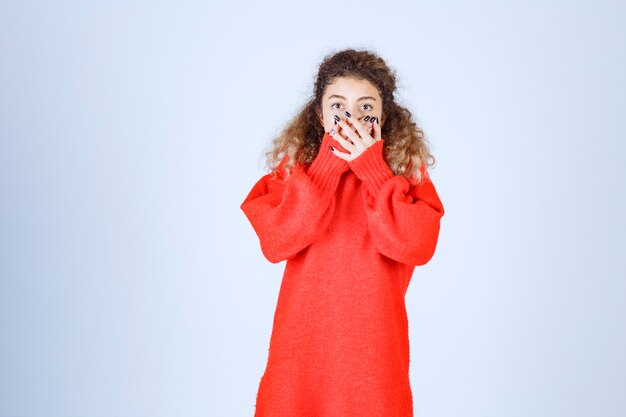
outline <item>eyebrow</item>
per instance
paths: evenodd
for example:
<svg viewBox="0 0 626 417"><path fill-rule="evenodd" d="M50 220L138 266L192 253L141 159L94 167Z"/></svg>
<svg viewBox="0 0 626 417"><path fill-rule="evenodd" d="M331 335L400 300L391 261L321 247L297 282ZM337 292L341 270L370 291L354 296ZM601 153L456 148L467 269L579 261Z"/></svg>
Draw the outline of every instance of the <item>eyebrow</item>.
<svg viewBox="0 0 626 417"><path fill-rule="evenodd" d="M347 99L343 96L335 94L334 94L327 98L329 99L329 100L333 98L337 98L345 100ZM364 96L356 100L358 101L370 99L374 101L376 101L377 100L373 97L369 96Z"/></svg>

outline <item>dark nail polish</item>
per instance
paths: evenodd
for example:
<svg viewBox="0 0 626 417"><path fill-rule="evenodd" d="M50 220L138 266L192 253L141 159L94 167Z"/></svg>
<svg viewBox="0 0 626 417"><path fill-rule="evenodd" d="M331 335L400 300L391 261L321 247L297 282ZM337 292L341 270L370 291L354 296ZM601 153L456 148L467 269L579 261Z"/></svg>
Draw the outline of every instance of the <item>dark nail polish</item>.
<svg viewBox="0 0 626 417"><path fill-rule="evenodd" d="M347 111L346 110L345 114L347 117L351 117L351 114Z"/></svg>
<svg viewBox="0 0 626 417"><path fill-rule="evenodd" d="M377 121L377 117L375 116L370 119L372 123L376 122Z"/></svg>
<svg viewBox="0 0 626 417"><path fill-rule="evenodd" d="M370 117L368 114L364 119L365 123L366 122L370 119Z"/></svg>
<svg viewBox="0 0 626 417"><path fill-rule="evenodd" d="M329 146L329 149L332 151L334 151L334 148L331 146Z"/></svg>
<svg viewBox="0 0 626 417"><path fill-rule="evenodd" d="M338 115L334 115L334 119L337 121L340 121L341 120L339 116Z"/></svg>
<svg viewBox="0 0 626 417"><path fill-rule="evenodd" d="M334 124L336 125L337 124L337 120L334 120Z"/></svg>

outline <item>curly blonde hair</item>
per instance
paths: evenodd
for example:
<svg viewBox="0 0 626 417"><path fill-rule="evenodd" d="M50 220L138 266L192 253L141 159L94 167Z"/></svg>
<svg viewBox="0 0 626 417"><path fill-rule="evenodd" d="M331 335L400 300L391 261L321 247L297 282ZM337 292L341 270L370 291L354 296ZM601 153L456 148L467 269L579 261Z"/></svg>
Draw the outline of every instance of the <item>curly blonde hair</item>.
<svg viewBox="0 0 626 417"><path fill-rule="evenodd" d="M286 177L292 172L294 165L307 166L312 163L318 152L325 129L318 118L321 113L322 99L328 85L333 83L337 77L348 77L367 80L376 87L382 99L383 122L381 136L384 140L383 157L395 175L402 175L417 183L422 181L426 167L435 165L436 159L430 152L427 140L422 130L413 120L411 112L396 102L394 96L396 89L396 72L388 67L384 60L373 52L366 50L358 50L350 48L326 56L321 63L315 80L313 96L298 110L296 115L272 142L269 149L265 151L267 169L276 176L279 165L283 168Z"/></svg>

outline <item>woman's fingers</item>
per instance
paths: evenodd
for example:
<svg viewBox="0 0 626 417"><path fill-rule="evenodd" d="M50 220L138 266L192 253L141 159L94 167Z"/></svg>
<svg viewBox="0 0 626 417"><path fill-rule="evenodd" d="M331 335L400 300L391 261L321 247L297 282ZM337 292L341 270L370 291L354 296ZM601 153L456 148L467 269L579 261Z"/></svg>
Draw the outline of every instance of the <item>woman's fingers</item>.
<svg viewBox="0 0 626 417"><path fill-rule="evenodd" d="M371 137L373 134L373 125L374 117L371 117L371 119L369 115L364 118L364 122L366 122L366 126L365 124L366 129L370 135Z"/></svg>
<svg viewBox="0 0 626 417"><path fill-rule="evenodd" d="M361 149L364 149L368 147L376 141L373 137L373 124L371 119L366 116L366 120L362 122L357 119L352 117L349 112L345 112L346 120L348 120L359 135L360 142L359 144Z"/></svg>
<svg viewBox="0 0 626 417"><path fill-rule="evenodd" d="M356 130L358 133L361 139L367 142L367 138L369 137L369 129L366 129L365 125L357 119L352 117L350 113L345 111L345 115L347 119Z"/></svg>
<svg viewBox="0 0 626 417"><path fill-rule="evenodd" d="M339 142L347 151L352 152L356 149L354 143L349 140L345 138L341 135L341 133L334 129L331 129L329 132L333 138ZM343 122L338 122L338 124L339 124Z"/></svg>
<svg viewBox="0 0 626 417"><path fill-rule="evenodd" d="M342 152L335 148L332 150L333 154L342 159L349 162L350 161L353 159L352 155L348 153Z"/></svg>
<svg viewBox="0 0 626 417"><path fill-rule="evenodd" d="M381 135L381 131L378 118L377 117L374 123L372 123L372 131L371 135L375 141L378 141L382 139Z"/></svg>
<svg viewBox="0 0 626 417"><path fill-rule="evenodd" d="M342 118L338 121L338 125L341 127L342 131L345 135L347 140L351 141L354 145L361 149L365 147L362 141L362 138L358 135L353 126L350 126L347 121Z"/></svg>
<svg viewBox="0 0 626 417"><path fill-rule="evenodd" d="M340 137L347 141L352 145L354 145L354 137L355 139L354 133L350 134L352 130L343 119L337 117L338 120L336 124L336 128L330 130L331 135L338 141Z"/></svg>
<svg viewBox="0 0 626 417"><path fill-rule="evenodd" d="M342 159L349 161L357 157L365 150L382 139L380 126L378 117L367 118L362 122L357 119L352 117L347 111L345 119L337 116L336 128L330 130L331 136L349 152L347 153L335 150L333 153Z"/></svg>

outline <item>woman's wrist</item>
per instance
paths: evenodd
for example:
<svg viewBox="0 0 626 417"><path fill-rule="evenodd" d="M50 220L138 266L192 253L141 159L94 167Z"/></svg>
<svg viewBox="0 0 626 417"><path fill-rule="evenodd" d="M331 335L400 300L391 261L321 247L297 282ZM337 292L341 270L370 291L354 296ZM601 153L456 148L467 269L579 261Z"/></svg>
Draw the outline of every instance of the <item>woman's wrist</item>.
<svg viewBox="0 0 626 417"><path fill-rule="evenodd" d="M386 181L393 177L394 173L389 167L383 156L384 140L381 139L366 149L356 158L349 162L349 166L353 171L367 186L370 192L374 193L378 191Z"/></svg>
<svg viewBox="0 0 626 417"><path fill-rule="evenodd" d="M349 166L347 162L338 157L330 149L330 145L338 149L343 149L339 143L325 132L318 153L316 157L309 167L307 172L312 181L323 191L334 190L342 173L348 170Z"/></svg>

